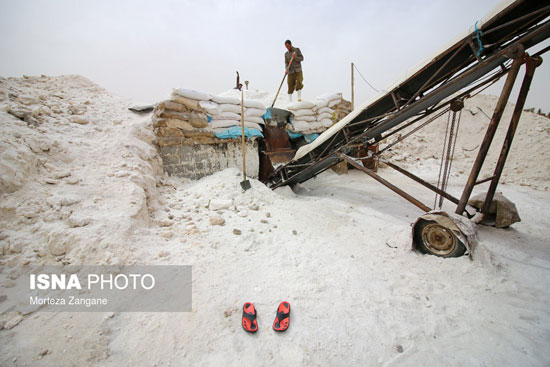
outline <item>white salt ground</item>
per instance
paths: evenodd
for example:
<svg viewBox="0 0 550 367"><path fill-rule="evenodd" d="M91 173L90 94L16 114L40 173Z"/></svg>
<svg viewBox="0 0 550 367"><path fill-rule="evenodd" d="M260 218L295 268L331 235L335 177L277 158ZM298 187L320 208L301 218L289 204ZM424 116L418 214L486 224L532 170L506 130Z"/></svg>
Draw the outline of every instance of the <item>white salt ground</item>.
<svg viewBox="0 0 550 367"><path fill-rule="evenodd" d="M125 110L131 102L114 96L80 76L65 76L53 78L0 79L2 111L24 105L14 99L14 95L29 95L36 108L48 107L53 114L36 114L40 126L33 127L7 113L0 111L0 173L2 188L0 199L1 287L23 273L24 263L114 264L188 264L193 266L193 311L189 313L30 313L23 316L15 310L0 309L0 324L11 328L0 332L0 365L72 366L77 365L129 366L144 365L318 365L443 366L488 365L543 366L549 364L550 314L547 305L550 301L550 234L548 173L533 173L538 183L529 188L507 174L500 188L517 206L523 221L505 230L479 227L480 244L472 262L467 258L446 259L421 255L410 250L410 225L422 212L357 170L341 177L329 171L291 191L289 187L272 191L253 179L251 191L240 190L241 172L231 168L195 182L161 176L160 159L152 143L151 119ZM432 180L437 178L438 161L421 159L427 148L407 142L414 151L400 162ZM386 168L379 173L429 204L433 197L431 193ZM239 324L244 301L254 302L258 311L259 331L253 335L244 332ZM280 335L271 330L276 306L285 299L292 307L290 328ZM542 145L541 153L521 162L527 173L533 165L543 165L548 149ZM450 191L458 196L466 171L450 179ZM48 238L71 237L61 249L48 247ZM81 113L87 124L71 123L72 112ZM530 114L525 114L520 126L540 123ZM477 131L472 131L466 143L482 140ZM211 225L210 217L223 217L224 225ZM455 168L460 169L463 157L458 155ZM395 154L406 155L404 148Z"/></svg>

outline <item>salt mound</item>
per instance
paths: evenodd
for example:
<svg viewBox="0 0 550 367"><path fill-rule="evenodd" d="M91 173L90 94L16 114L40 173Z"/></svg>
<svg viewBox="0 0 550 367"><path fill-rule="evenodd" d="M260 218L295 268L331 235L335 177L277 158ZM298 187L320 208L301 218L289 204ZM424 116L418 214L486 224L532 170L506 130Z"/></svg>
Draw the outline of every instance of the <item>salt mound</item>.
<svg viewBox="0 0 550 367"><path fill-rule="evenodd" d="M269 204L278 199L280 196L258 180L247 178L251 184L251 189L245 191L241 188L240 183L243 179L241 170L235 168L228 168L224 170L203 178L191 184L184 190L193 197L203 198L202 202L203 206L210 207L211 204L217 205L223 201L232 203L227 207L234 206L248 206L261 203Z"/></svg>
<svg viewBox="0 0 550 367"><path fill-rule="evenodd" d="M80 76L71 75L55 77L0 78L0 226L0 252L10 256L9 267L18 270L21 263L91 263L100 264L121 261L128 253L130 236L138 229L149 226L149 210L158 206L157 189L162 172L160 160L154 146L150 117L139 117L126 109L132 102L111 95L103 88Z"/></svg>

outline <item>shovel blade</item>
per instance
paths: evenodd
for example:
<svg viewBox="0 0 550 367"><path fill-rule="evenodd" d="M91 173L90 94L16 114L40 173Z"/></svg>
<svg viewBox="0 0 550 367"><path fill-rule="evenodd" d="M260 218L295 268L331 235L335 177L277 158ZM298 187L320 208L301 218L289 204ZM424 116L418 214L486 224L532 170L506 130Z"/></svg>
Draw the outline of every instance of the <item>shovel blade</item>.
<svg viewBox="0 0 550 367"><path fill-rule="evenodd" d="M241 182L240 183L240 184L243 190L245 190L245 191L251 188L251 185L249 180L245 180Z"/></svg>

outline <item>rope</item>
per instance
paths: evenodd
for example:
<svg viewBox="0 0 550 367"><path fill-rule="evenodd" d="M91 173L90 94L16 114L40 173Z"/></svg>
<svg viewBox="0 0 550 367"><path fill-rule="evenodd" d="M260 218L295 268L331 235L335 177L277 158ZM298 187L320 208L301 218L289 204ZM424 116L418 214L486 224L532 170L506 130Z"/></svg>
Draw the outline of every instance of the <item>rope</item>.
<svg viewBox="0 0 550 367"><path fill-rule="evenodd" d="M361 77L369 87L373 89L374 91L379 92L379 90L372 86L361 73L355 64L353 64L354 67L357 71Z"/></svg>
<svg viewBox="0 0 550 367"><path fill-rule="evenodd" d="M478 51L477 51L476 55L478 58L484 49L481 39L482 33L482 31L477 28L477 25L478 21L476 21L474 28L475 28L476 36L479 47Z"/></svg>

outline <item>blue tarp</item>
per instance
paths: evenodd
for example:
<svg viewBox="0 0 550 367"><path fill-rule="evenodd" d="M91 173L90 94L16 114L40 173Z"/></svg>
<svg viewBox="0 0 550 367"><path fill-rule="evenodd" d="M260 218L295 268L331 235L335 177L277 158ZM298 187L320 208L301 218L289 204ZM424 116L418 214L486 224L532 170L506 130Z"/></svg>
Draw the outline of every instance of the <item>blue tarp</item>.
<svg viewBox="0 0 550 367"><path fill-rule="evenodd" d="M319 137L319 135L318 133L314 133L312 134L308 134L304 135L304 138L308 144L312 142Z"/></svg>
<svg viewBox="0 0 550 367"><path fill-rule="evenodd" d="M242 131L242 127L236 126L232 126L225 131L220 133L215 133L216 137L222 139L231 139L241 137ZM262 132L256 129L245 127L245 137L250 138L255 136L263 138L264 137L262 133Z"/></svg>
<svg viewBox="0 0 550 367"><path fill-rule="evenodd" d="M304 135L300 133L292 132L287 130L287 134L288 134L291 140L298 139L296 138L304 137L305 140L308 144L312 142L319 137L319 134L315 133L311 134L306 134Z"/></svg>
<svg viewBox="0 0 550 367"><path fill-rule="evenodd" d="M271 119L272 117L270 108L268 108L266 112L262 117L264 120L264 121L268 119Z"/></svg>
<svg viewBox="0 0 550 367"><path fill-rule="evenodd" d="M295 139L299 138L303 136L303 134L292 132L287 130L287 133L292 140Z"/></svg>

